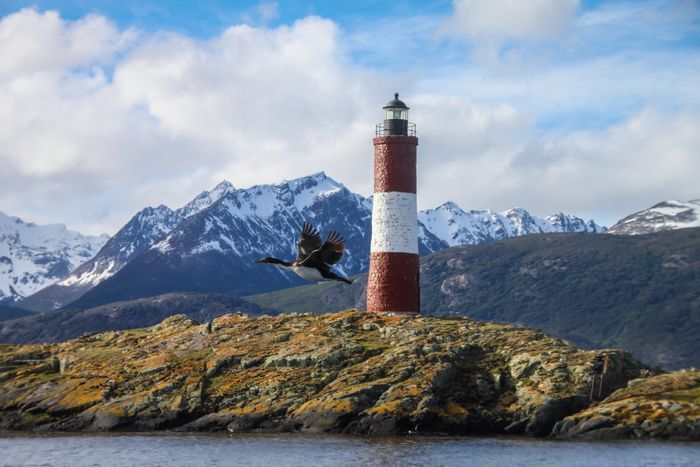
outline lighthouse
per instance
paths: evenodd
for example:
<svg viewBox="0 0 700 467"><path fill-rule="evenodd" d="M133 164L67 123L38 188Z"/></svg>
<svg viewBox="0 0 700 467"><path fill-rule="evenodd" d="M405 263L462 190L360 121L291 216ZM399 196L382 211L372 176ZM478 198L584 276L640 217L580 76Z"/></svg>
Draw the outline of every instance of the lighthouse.
<svg viewBox="0 0 700 467"><path fill-rule="evenodd" d="M417 229L416 162L418 140L414 124L408 121L408 108L397 93L384 107L384 122L377 125L374 140L374 184L370 265L367 292L367 311L403 314L416 314L420 312L419 266Z"/></svg>

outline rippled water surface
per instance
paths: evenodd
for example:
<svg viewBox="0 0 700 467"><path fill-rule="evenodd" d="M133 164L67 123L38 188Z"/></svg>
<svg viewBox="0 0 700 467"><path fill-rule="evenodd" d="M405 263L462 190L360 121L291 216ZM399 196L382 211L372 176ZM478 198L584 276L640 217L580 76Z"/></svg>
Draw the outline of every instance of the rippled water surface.
<svg viewBox="0 0 700 467"><path fill-rule="evenodd" d="M205 466L227 465L322 466L378 465L395 466L537 466L550 465L574 467L579 466L700 466L700 445L696 443L633 442L585 443L503 438L411 437L357 437L290 435L264 435L160 434L67 435L57 434L0 434L0 465L63 466Z"/></svg>

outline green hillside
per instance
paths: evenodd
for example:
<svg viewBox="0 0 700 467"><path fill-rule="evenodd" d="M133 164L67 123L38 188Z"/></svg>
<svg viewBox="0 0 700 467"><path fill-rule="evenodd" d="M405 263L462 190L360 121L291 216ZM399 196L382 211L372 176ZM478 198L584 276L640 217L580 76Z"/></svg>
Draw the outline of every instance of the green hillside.
<svg viewBox="0 0 700 467"><path fill-rule="evenodd" d="M488 244L454 247L421 259L422 312L433 315L464 315L476 319L513 323L537 327L584 347L619 347L630 351L645 362L667 368L700 367L700 227L638 236L575 234L547 234L518 237ZM265 307L285 311L333 311L352 307L363 308L366 279L364 274L351 286L340 284L311 285L248 297L250 301Z"/></svg>

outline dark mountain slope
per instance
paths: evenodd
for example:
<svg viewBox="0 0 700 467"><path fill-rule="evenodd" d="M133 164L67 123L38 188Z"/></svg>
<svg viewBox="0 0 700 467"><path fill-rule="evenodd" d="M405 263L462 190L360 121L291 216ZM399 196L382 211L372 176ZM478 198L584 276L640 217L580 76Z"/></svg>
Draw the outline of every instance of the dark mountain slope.
<svg viewBox="0 0 700 467"><path fill-rule="evenodd" d="M421 259L421 297L423 313L437 315L465 315L472 318L534 326L585 347L622 347L647 362L669 368L700 367L700 228L690 228L641 236L573 234L567 233L523 236L487 244L453 247ZM332 311L354 306L364 308L366 276L361 276L353 286L317 285L248 297L252 301L263 306L290 311Z"/></svg>
<svg viewBox="0 0 700 467"><path fill-rule="evenodd" d="M0 321L4 321L11 320L23 317L28 316L34 315L34 312L11 306L5 305L0 304Z"/></svg>
<svg viewBox="0 0 700 467"><path fill-rule="evenodd" d="M240 312L254 316L262 314L268 311L256 305L228 295L211 294L173 293L138 300L118 302L107 305L84 310L66 309L50 311L19 319L0 323L0 342L20 344L33 343L59 342L75 338L87 333L130 329L157 324L166 318L175 314L184 314L200 322L206 322L225 314Z"/></svg>

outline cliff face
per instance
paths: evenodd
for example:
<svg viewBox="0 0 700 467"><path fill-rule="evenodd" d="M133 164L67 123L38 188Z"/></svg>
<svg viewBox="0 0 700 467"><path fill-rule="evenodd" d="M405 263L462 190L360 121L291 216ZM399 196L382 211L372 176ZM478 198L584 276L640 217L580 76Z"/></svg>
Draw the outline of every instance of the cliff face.
<svg viewBox="0 0 700 467"><path fill-rule="evenodd" d="M230 314L201 325L179 314L151 328L95 334L56 345L0 346L0 430L147 430L160 429L248 431L252 430L369 433L419 432L549 434L556 422L589 406L593 376L603 372L603 360L608 359L602 386L597 376L592 398L602 399L632 379L648 375L650 371L621 350L582 351L565 342L533 330L465 319L413 318L369 315L351 311L322 315L285 315L255 318Z"/></svg>

